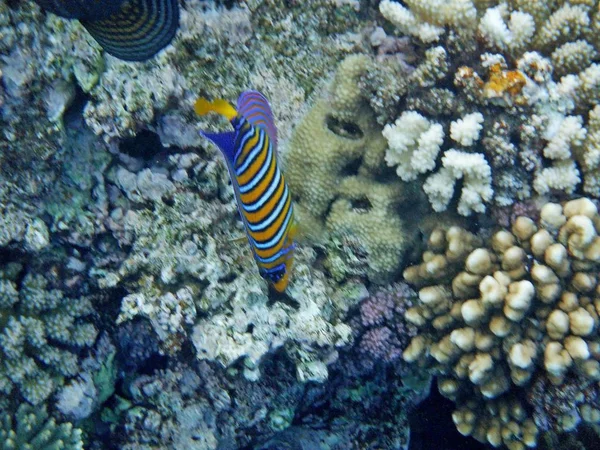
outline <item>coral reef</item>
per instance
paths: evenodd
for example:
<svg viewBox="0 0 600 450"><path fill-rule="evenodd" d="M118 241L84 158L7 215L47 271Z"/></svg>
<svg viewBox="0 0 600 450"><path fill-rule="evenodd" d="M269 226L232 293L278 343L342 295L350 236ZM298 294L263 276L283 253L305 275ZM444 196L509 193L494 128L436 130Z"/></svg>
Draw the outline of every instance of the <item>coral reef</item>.
<svg viewBox="0 0 600 450"><path fill-rule="evenodd" d="M44 12L33 2L12 5L3 0L0 4L0 31L3 37L0 48L3 88L3 135L9 145L5 147L6 162L15 167L23 167L36 158L47 158L60 148L64 138L61 118L80 90L87 93L90 100L85 106L85 118L89 127L104 138L131 136L161 119L162 115L176 105L183 106L196 94L235 98L244 86L252 86L264 91L271 99L281 123L282 136L288 136L292 121L297 117L305 98L339 55L360 48L361 44L354 39L352 30L359 27L357 12L349 5L331 11L329 0L297 4L292 8L282 8L279 1L254 1L249 4L236 3L227 8L221 2L194 0L182 5L179 30L173 42L151 61L143 64L129 64L105 54L77 21L66 20ZM297 33L297 25L304 33Z"/></svg>
<svg viewBox="0 0 600 450"><path fill-rule="evenodd" d="M83 448L83 435L64 419L85 430L88 447L215 449L232 448L407 448L409 437L407 411L427 393L431 374L438 376L438 389L457 404L453 419L459 432L496 447L580 448L590 443L600 421L599 261L600 221L596 203L579 195L600 196L600 16L598 1L450 0L363 1L333 0L186 1L181 10L181 26L172 44L149 62L131 65L104 54L78 23L47 14L32 2L0 0L0 408L0 448ZM224 124L211 116L198 121L189 108L196 95L234 99L247 88L262 90L271 101L279 129L279 148L299 219L297 262L288 291L280 296L269 291L257 272L249 248L237 241L243 235L226 166L197 130L223 130ZM403 271L408 285L398 283L403 267L420 252L419 232L430 235L422 262Z"/></svg>
<svg viewBox="0 0 600 450"><path fill-rule="evenodd" d="M317 255L310 248L299 249L292 283L285 298L275 302L270 296L266 285L257 272L248 247L236 241L243 233L231 191L227 185L228 175L223 164L206 153L171 155L149 168L127 156L124 148L118 153L125 163L112 165L106 176L111 182L108 187L112 192L108 225L120 246L129 250L118 263L105 268L95 268L92 273L102 288L124 288L117 323L146 318L158 339L161 354L175 356L187 342L193 342L198 359L217 361L227 368L243 358L245 376L254 380L260 376L259 364L263 357L283 345L297 365L299 380L324 380L327 376L327 363L335 360L336 348L350 341L350 330L343 322L344 313L359 300L360 288L349 294L357 283L349 283L346 291L336 292L337 286L326 279L321 271L312 268ZM139 180L140 173L162 173L160 179L169 183L170 188L166 190L137 182L129 183L124 179Z"/></svg>
<svg viewBox="0 0 600 450"><path fill-rule="evenodd" d="M20 269L14 266L3 270L0 280L0 352L2 356L2 363L0 371L0 390L7 395L15 391L33 404L39 404L48 398L62 382L64 378L76 375L79 369L77 354L73 349L91 345L95 340L97 331L94 325L84 320L93 311L89 298L83 297L77 299L65 297L61 290L47 288L47 282L41 275L27 274L19 285L15 281L15 276L19 275Z"/></svg>
<svg viewBox="0 0 600 450"><path fill-rule="evenodd" d="M251 382L240 374L249 368L245 359L226 366L206 359L195 363L176 362L171 358L167 368L148 374L134 374L124 380L125 388L118 392L121 407L115 408L113 413L119 416L116 423L119 448L134 449L141 446L164 445L194 449L241 448L280 448L291 443L315 449L322 445L331 450L342 450L357 445L381 448L406 448L409 436L407 412L426 393L429 385L428 379L411 385L405 371L410 368L400 359L400 351L392 361L361 350L360 336L379 327L392 327L399 340L399 346L404 346L408 339L404 331L414 329L403 320L404 300L415 295L406 285L397 285L368 296L350 312L355 344L340 350L340 357L329 363L329 377L321 383L298 383L298 365L292 352L282 346L262 359L260 365L261 377ZM261 324L257 323L252 334L258 337Z"/></svg>
<svg viewBox="0 0 600 450"><path fill-rule="evenodd" d="M360 299L361 290L356 288L353 296L350 288L344 295L336 295L327 284L322 273L311 270L310 266L314 261L314 256L301 251L295 271L295 283L289 288L289 293L295 304L286 304L281 302L271 305L264 285L257 286L231 299L226 311L198 321L192 336L198 358L217 361L226 367L244 357L244 376L249 379L257 379L260 375L260 360L264 355L284 345L287 353L296 364L297 376L300 381L324 381L328 375L327 365L338 357L335 349L351 342L351 330L341 319L341 315Z"/></svg>
<svg viewBox="0 0 600 450"><path fill-rule="evenodd" d="M404 352L404 360L425 366L439 375L438 384L441 393L457 403L453 419L460 432L492 445L516 449L535 446L540 431L562 432L574 429L580 421L597 423L600 370L600 356L597 351L599 317L597 292L600 255L600 217L596 205L586 197L563 204L547 203L542 207L538 224L527 217L518 217L510 230L498 230L486 241L460 228L438 229L431 234L422 263L405 269L404 278L418 288L419 303L406 312L406 319L418 327L418 332Z"/></svg>
<svg viewBox="0 0 600 450"><path fill-rule="evenodd" d="M403 263L403 257L409 247L411 228L403 215L399 213L400 208L417 201L410 198L410 190L386 175L383 162L385 146L381 130L369 105L361 95L358 83L370 60L365 55L352 55L342 62L331 85L329 97L318 100L295 129L285 157L285 165L288 182L296 200L298 221L314 233L323 227L335 239L352 241L356 249L355 254L364 255L366 274L371 281L382 284L391 281L399 272ZM337 277L344 278L344 274L338 269ZM419 216L415 214L410 220L417 221ZM329 261L328 266L340 265Z"/></svg>
<svg viewBox="0 0 600 450"><path fill-rule="evenodd" d="M536 194L570 195L581 185L588 194L597 196L597 121L598 51L596 2L572 2L566 1L529 3L517 1L499 2L458 1L444 2L433 0L399 2L384 0L379 4L380 13L400 32L424 43L423 60L398 86L390 84L389 77L369 73L363 77L364 94L376 111L380 122L387 123L384 133L389 146L385 159L405 182L431 172L422 185L435 212L455 207L454 198L459 198L456 209L461 216L484 212L491 202L503 206L528 199ZM478 162L469 172L459 171L448 161L457 159L466 164ZM455 180L464 177L462 193L455 192ZM373 67L370 72L386 73L390 66ZM399 75L402 70L397 63L393 69ZM446 88L451 82L456 89L452 92Z"/></svg>
<svg viewBox="0 0 600 450"><path fill-rule="evenodd" d="M122 441L119 448L132 449L145 445L168 445L174 448L207 449L213 450L226 443L233 448L248 446L258 435L271 436L277 431L289 426L289 412L296 408L302 398L303 386L296 382L293 365L282 358L264 364L265 377L255 382L248 381L234 372L212 367L208 362L202 362L196 367L180 364L150 375L140 375L133 379L129 388L131 406L123 413L123 417L119 424Z"/></svg>
<svg viewBox="0 0 600 450"><path fill-rule="evenodd" d="M83 450L83 443L81 430L73 427L69 422L57 424L53 418L49 418L45 406L35 408L27 404L22 404L16 411L13 418L12 413L5 412L0 415L0 447L4 450L16 449L29 450L49 450L53 449L76 450Z"/></svg>

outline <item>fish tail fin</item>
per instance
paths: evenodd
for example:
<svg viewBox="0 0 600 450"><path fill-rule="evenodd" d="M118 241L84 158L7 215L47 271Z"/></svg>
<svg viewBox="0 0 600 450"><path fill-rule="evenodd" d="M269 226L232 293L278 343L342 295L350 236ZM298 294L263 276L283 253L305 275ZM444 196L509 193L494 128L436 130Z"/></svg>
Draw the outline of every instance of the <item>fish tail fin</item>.
<svg viewBox="0 0 600 450"><path fill-rule="evenodd" d="M230 103L223 99L216 99L211 102L206 99L201 97L196 100L194 107L195 113L201 116L208 114L211 112L215 112L225 117L230 121L238 115L237 110Z"/></svg>

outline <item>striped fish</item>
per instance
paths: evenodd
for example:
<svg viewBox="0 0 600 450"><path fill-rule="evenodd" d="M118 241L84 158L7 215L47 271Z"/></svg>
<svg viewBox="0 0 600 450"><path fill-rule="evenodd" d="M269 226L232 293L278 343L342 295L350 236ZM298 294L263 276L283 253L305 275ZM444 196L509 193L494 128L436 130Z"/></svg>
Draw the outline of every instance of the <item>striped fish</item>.
<svg viewBox="0 0 600 450"><path fill-rule="evenodd" d="M290 272L293 262L295 226L292 201L286 182L277 162L277 135L272 113L267 99L257 91L245 91L240 96L237 103L237 109L224 100L220 99L210 102L203 98L198 99L195 104L195 112L200 115L216 112L226 117L233 124L234 131L213 134L200 132L218 146L226 160L234 189L239 211L245 227L246 234L261 276L267 280L277 292L283 292L288 285Z"/></svg>
<svg viewBox="0 0 600 450"><path fill-rule="evenodd" d="M116 57L128 61L141 61L149 59L170 43L176 32L179 24L179 11L178 0L111 0L107 1L89 0L35 0L41 7L53 13L66 18L79 20L97 42L102 46L104 50Z"/></svg>

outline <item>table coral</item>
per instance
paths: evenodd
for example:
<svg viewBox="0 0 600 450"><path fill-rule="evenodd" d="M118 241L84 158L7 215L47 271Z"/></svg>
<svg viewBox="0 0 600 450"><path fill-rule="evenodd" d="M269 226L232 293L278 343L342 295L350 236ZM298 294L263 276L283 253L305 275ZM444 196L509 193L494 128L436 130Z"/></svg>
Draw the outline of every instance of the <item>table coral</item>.
<svg viewBox="0 0 600 450"><path fill-rule="evenodd" d="M573 429L581 419L595 422L600 374L600 356L597 350L599 326L598 273L600 261L600 216L595 204L586 197L563 204L547 203L542 209L538 223L525 216L517 217L510 230L498 230L485 242L477 236L457 227L432 232L421 264L406 268L404 278L419 288L419 303L406 312L406 319L418 327L420 331L403 353L404 360L426 366L439 376L438 385L441 393L458 404L453 419L460 432L497 447L505 445L509 450L535 446L538 433L550 429L557 432ZM561 394L566 388L572 391L567 404ZM555 415L550 421L542 418L544 409ZM557 388L539 388L544 383Z"/></svg>

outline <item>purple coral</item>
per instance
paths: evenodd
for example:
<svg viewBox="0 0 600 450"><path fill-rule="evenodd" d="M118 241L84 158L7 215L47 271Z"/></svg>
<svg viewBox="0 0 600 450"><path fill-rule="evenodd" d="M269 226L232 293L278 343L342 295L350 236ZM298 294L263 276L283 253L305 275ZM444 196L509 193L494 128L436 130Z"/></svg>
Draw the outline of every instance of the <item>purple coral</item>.
<svg viewBox="0 0 600 450"><path fill-rule="evenodd" d="M515 221L517 217L522 216L528 217L535 221L539 220L540 208L532 201L518 201L513 204L514 205L496 208L492 211L492 215L498 224L503 227L510 227Z"/></svg>
<svg viewBox="0 0 600 450"><path fill-rule="evenodd" d="M406 283L399 283L378 291L364 300L359 307L358 314L351 322L357 341L357 348L360 359L359 364L362 370L371 370L374 364L378 362L389 363L399 360L402 352L416 332L415 328L404 320L404 313L412 304L412 299L416 294Z"/></svg>
<svg viewBox="0 0 600 450"><path fill-rule="evenodd" d="M363 335L359 344L361 352L366 353L373 358L387 363L395 361L402 353L400 342L396 335L388 327L384 326L367 330Z"/></svg>
<svg viewBox="0 0 600 450"><path fill-rule="evenodd" d="M369 297L365 300L364 300L360 306L360 316L362 325L366 327L380 325L386 321L393 319L395 303L394 299L389 295L383 292L378 292L373 296Z"/></svg>

